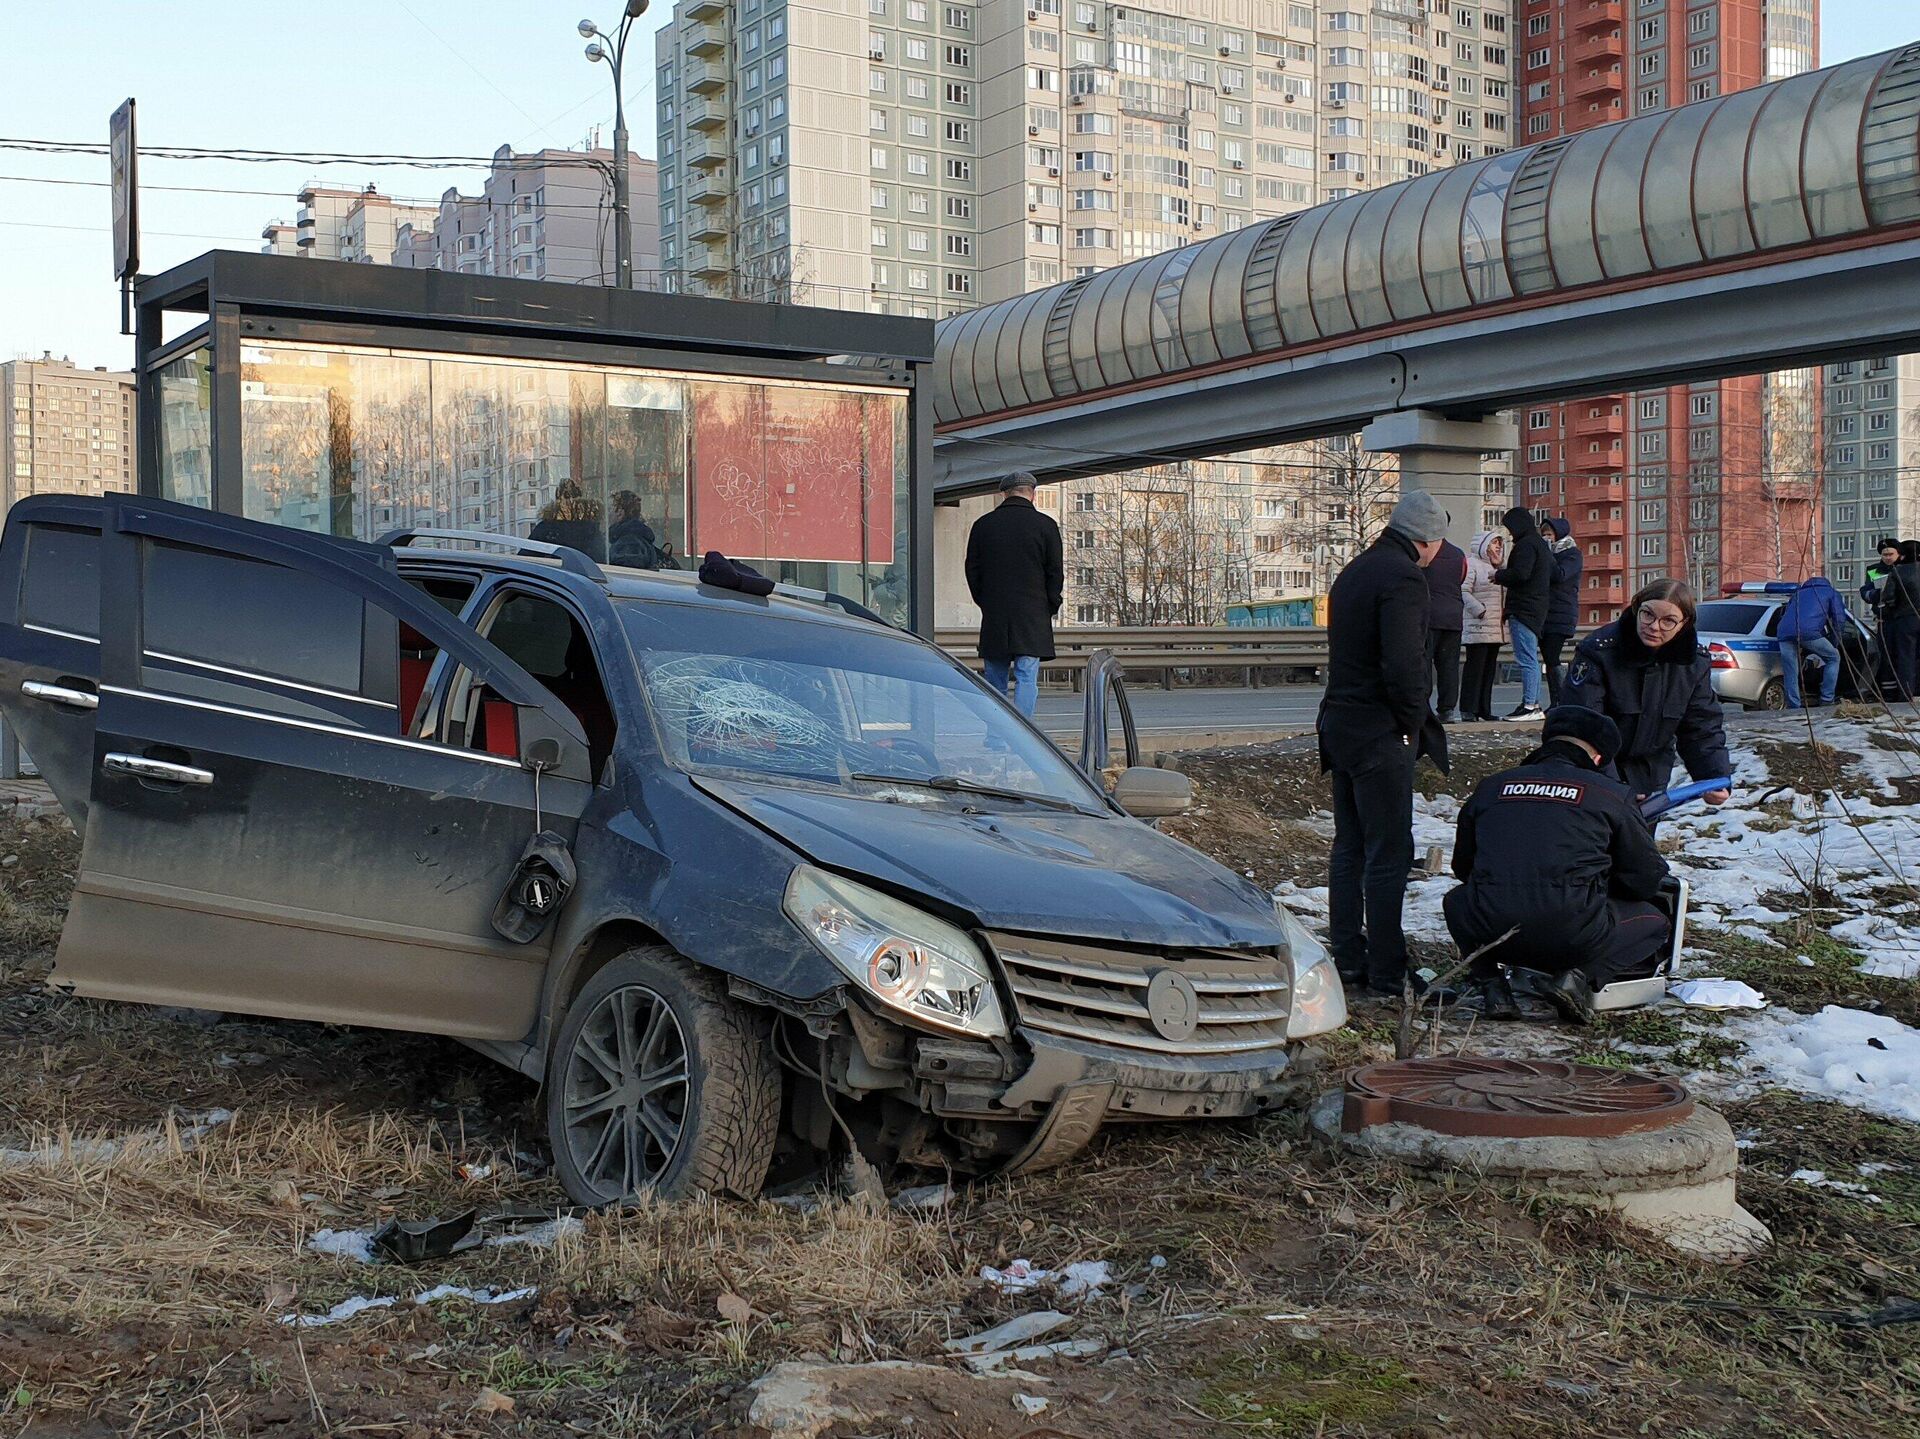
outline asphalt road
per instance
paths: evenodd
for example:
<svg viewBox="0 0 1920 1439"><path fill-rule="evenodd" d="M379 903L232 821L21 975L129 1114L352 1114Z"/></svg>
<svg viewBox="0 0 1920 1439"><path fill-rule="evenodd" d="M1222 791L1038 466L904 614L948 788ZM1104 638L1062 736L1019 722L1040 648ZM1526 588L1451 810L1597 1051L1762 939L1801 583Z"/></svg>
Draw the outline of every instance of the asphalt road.
<svg viewBox="0 0 1920 1439"><path fill-rule="evenodd" d="M1178 688L1169 692L1149 683L1128 685L1127 693L1142 738L1202 733L1211 734L1311 729L1324 689L1316 684L1259 688ZM1061 690L1042 690L1035 716L1041 728L1051 736L1078 736L1082 720L1082 696ZM1495 713L1503 715L1518 707L1521 687L1514 685L1495 688Z"/></svg>

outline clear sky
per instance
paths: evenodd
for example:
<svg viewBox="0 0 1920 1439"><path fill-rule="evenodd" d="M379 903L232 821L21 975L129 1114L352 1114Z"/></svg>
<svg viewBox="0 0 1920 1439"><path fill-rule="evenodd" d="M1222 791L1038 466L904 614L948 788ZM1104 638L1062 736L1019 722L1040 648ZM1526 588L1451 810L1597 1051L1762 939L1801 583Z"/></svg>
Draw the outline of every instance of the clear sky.
<svg viewBox="0 0 1920 1439"><path fill-rule="evenodd" d="M0 139L105 141L110 112L130 94L138 100L140 139L146 144L313 151L488 155L497 147L579 146L597 128L610 145L613 104L607 71L586 61L575 25L584 13L611 27L620 0L339 0L325 7L282 0L96 0L79 12L60 0L0 0ZM119 337L104 157L47 155L0 149L0 359L50 350L86 365L128 366L132 340ZM211 248L257 249L265 222L295 219L295 193L306 182L378 186L391 195L434 201L447 186L476 190L482 170L373 169L142 159L142 268L152 274ZM1823 0L1822 59L1828 64L1920 39L1920 18L1910 0ZM636 154L654 151L652 43L647 31L669 18L672 0L657 0L637 28L627 88L629 125ZM253 193L201 193L163 185Z"/></svg>

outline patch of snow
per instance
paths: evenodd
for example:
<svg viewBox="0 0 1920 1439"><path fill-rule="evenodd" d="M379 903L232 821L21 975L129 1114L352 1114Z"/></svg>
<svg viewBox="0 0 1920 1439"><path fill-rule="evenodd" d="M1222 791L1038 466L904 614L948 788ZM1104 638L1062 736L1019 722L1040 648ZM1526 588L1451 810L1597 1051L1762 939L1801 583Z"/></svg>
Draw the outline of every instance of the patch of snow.
<svg viewBox="0 0 1920 1439"><path fill-rule="evenodd" d="M1095 1294L1111 1280L1111 1265L1106 1261L1081 1261L1068 1265L1059 1275L1058 1292L1064 1298L1073 1298Z"/></svg>
<svg viewBox="0 0 1920 1439"><path fill-rule="evenodd" d="M1898 979L1920 979L1920 915L1910 909L1900 914L1874 913L1863 914L1833 926L1831 936L1863 956L1861 968L1866 973Z"/></svg>
<svg viewBox="0 0 1920 1439"><path fill-rule="evenodd" d="M339 1230L325 1228L316 1232L308 1238L305 1246L310 1252L342 1258L364 1264L376 1262L371 1246L372 1229Z"/></svg>
<svg viewBox="0 0 1920 1439"><path fill-rule="evenodd" d="M0 1148L0 1169L41 1168L66 1163L111 1163L118 1158L164 1145L169 1137L166 1124L118 1137L47 1137L26 1148ZM176 1113L170 1116L181 1150L189 1149L212 1131L232 1121L232 1112L218 1108L206 1111Z"/></svg>
<svg viewBox="0 0 1920 1439"><path fill-rule="evenodd" d="M1876 1204L1884 1202L1879 1196L1872 1194L1865 1185L1829 1178L1823 1171L1804 1168L1796 1170L1788 1176L1790 1180L1812 1187L1831 1189L1860 1199L1864 1202Z"/></svg>
<svg viewBox="0 0 1920 1439"><path fill-rule="evenodd" d="M574 1216L558 1216L553 1219L521 1230L488 1237L484 1242L486 1247L503 1248L521 1246L535 1248L547 1248L564 1238L575 1238L584 1233L585 1227L582 1220Z"/></svg>
<svg viewBox="0 0 1920 1439"><path fill-rule="evenodd" d="M1774 1012L1737 1037L1745 1038L1748 1048L1741 1061L1744 1072L1754 1078L1920 1124L1920 1032L1890 1017L1829 1005L1811 1017Z"/></svg>
<svg viewBox="0 0 1920 1439"><path fill-rule="evenodd" d="M281 1315L279 1323L300 1328L315 1328L339 1323L371 1310L391 1308L401 1302L397 1296L354 1296L341 1302L323 1314L303 1315L296 1313ZM537 1287L532 1286L506 1291L497 1291L490 1288L475 1289L451 1284L444 1284L415 1294L410 1302L417 1306L425 1306L449 1298L462 1298L485 1305L500 1304L533 1297L538 1293Z"/></svg>
<svg viewBox="0 0 1920 1439"><path fill-rule="evenodd" d="M310 1252L337 1257L364 1264L381 1262L371 1243L375 1230L371 1228L337 1230L321 1229L309 1237L305 1246ZM521 1230L489 1236L483 1241L484 1247L501 1248L519 1247L548 1248L564 1237L576 1237L584 1232L584 1222L573 1216L559 1216L554 1219Z"/></svg>

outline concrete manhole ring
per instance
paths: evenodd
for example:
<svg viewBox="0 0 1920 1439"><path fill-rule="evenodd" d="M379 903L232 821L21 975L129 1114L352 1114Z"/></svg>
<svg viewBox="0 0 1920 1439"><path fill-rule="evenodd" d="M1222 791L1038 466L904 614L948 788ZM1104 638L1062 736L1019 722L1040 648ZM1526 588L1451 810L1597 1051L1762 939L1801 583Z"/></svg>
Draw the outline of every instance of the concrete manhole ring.
<svg viewBox="0 0 1920 1439"><path fill-rule="evenodd" d="M1692 1095L1678 1082L1635 1072L1567 1062L1454 1056L1396 1061L1363 1067L1352 1074L1346 1086L1341 1129L1351 1134L1378 1124L1405 1122L1443 1135L1500 1137L1606 1137L1666 1127L1686 1119L1695 1110Z"/></svg>

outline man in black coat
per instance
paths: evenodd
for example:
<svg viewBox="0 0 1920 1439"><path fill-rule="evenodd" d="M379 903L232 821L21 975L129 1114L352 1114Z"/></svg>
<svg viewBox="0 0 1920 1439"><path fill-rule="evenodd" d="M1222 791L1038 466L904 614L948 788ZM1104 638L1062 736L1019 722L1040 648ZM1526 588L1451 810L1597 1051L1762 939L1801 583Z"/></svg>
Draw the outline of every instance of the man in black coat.
<svg viewBox="0 0 1920 1439"><path fill-rule="evenodd" d="M1591 1020L1595 990L1630 973L1645 972L1672 939L1668 916L1653 903L1669 873L1629 787L1604 774L1620 743L1620 731L1606 715L1567 704L1548 712L1541 745L1518 767L1492 775L1477 786L1458 818L1452 870L1465 883L1446 895L1443 906L1450 932L1464 956L1493 945L1511 930L1518 931L1476 959L1473 970L1488 1017L1519 1017L1502 964L1555 974L1547 995L1564 1017L1581 1024Z"/></svg>
<svg viewBox="0 0 1920 1439"><path fill-rule="evenodd" d="M1585 559L1577 541L1571 534L1570 522L1565 517L1553 517L1546 522L1551 538L1552 572L1548 613L1542 635L1543 659L1549 704L1558 705L1561 699L1562 666L1561 659L1564 648L1572 639L1577 627L1579 594Z"/></svg>
<svg viewBox="0 0 1920 1439"><path fill-rule="evenodd" d="M1401 919L1405 890L1413 860L1412 795L1414 766L1420 754L1429 754L1444 773L1448 767L1446 736L1430 706L1426 641L1429 594L1422 571L1438 554L1447 526L1447 513L1432 495L1414 490L1399 500L1381 537L1347 566L1333 583L1328 602L1329 678L1317 721L1321 766L1332 777L1335 829L1330 866L1330 935L1337 968L1349 984L1363 981L1378 994L1399 994L1406 974L1407 954Z"/></svg>
<svg viewBox="0 0 1920 1439"><path fill-rule="evenodd" d="M1424 569L1429 592L1427 655L1437 683L1437 709L1444 723L1460 723L1461 647L1464 624L1463 586L1466 576L1466 559L1463 551L1444 539L1436 558Z"/></svg>
<svg viewBox="0 0 1920 1439"><path fill-rule="evenodd" d="M1513 539L1506 566L1495 574L1495 581L1507 590L1506 614L1509 634L1524 693L1520 707L1505 718L1525 722L1542 717L1540 640L1548 617L1554 560L1549 545L1541 535L1531 510L1516 506L1505 513L1501 522Z"/></svg>
<svg viewBox="0 0 1920 1439"><path fill-rule="evenodd" d="M1036 703L1039 663L1056 657L1051 622L1063 602L1064 570L1061 534L1055 521L1035 508L1036 479L1030 472L1013 472L1000 481L1000 505L976 521L970 530L964 568L971 596L982 612L978 647L987 681L999 694L1006 694L1010 673L1014 682L1014 701L1021 714L1032 717Z"/></svg>

